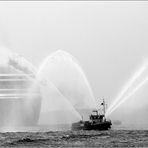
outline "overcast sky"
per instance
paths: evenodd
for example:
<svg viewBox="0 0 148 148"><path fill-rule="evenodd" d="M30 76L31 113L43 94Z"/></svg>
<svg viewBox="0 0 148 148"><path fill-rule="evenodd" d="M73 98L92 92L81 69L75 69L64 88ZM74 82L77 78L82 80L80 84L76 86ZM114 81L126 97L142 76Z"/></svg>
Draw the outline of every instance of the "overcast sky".
<svg viewBox="0 0 148 148"><path fill-rule="evenodd" d="M108 2L110 1L102 2L71 2L60 2L0 2L0 43L5 45L13 51L21 54L35 65L38 66L47 55L59 49L64 50L76 57L84 70L95 96L99 98L103 96L108 99L109 104L115 98L124 85L128 80L140 66L144 60L148 58L148 2Z"/></svg>

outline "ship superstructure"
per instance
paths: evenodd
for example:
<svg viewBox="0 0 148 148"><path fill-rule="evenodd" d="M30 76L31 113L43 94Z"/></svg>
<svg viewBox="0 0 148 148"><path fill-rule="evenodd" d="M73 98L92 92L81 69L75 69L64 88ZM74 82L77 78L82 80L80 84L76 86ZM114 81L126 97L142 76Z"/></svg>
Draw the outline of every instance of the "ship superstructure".
<svg viewBox="0 0 148 148"><path fill-rule="evenodd" d="M103 113L100 113L97 109L92 111L92 113L89 117L89 120L88 121L84 121L82 120L78 122L72 124L72 130L106 130L110 129L112 124L111 121L112 120L107 120L105 116L105 102L103 98L103 103L102 101L101 105L103 108Z"/></svg>

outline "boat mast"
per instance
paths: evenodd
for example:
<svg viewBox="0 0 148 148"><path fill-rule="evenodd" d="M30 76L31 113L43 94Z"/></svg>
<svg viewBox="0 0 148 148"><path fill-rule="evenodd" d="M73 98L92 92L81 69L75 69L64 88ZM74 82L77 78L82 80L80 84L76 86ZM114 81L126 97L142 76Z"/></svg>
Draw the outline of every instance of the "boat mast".
<svg viewBox="0 0 148 148"><path fill-rule="evenodd" d="M106 110L105 105L105 101L103 97L103 105L104 117L105 115Z"/></svg>

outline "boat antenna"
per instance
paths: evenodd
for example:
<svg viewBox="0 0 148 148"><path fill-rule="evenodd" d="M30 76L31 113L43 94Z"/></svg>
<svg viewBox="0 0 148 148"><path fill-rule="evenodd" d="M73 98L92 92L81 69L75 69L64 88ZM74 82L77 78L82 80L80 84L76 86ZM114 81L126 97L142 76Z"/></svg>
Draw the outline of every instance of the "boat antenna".
<svg viewBox="0 0 148 148"><path fill-rule="evenodd" d="M105 107L106 103L105 105L105 99L103 97L103 102L100 104L103 105L103 109L104 115L105 117L106 108Z"/></svg>
<svg viewBox="0 0 148 148"><path fill-rule="evenodd" d="M81 117L83 122L83 115Z"/></svg>

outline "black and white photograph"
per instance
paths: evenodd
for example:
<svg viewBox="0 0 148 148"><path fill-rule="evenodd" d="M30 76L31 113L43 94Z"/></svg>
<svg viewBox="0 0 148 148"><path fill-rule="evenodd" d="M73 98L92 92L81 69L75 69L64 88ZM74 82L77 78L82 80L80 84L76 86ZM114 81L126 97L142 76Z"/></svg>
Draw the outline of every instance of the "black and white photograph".
<svg viewBox="0 0 148 148"><path fill-rule="evenodd" d="M58 0L52 1L48 0L40 1L8 1L0 1L0 147L28 148L53 147L67 148L74 147L80 148L91 147L148 147L148 49L148 1L121 1L77 0L67 1Z"/></svg>

